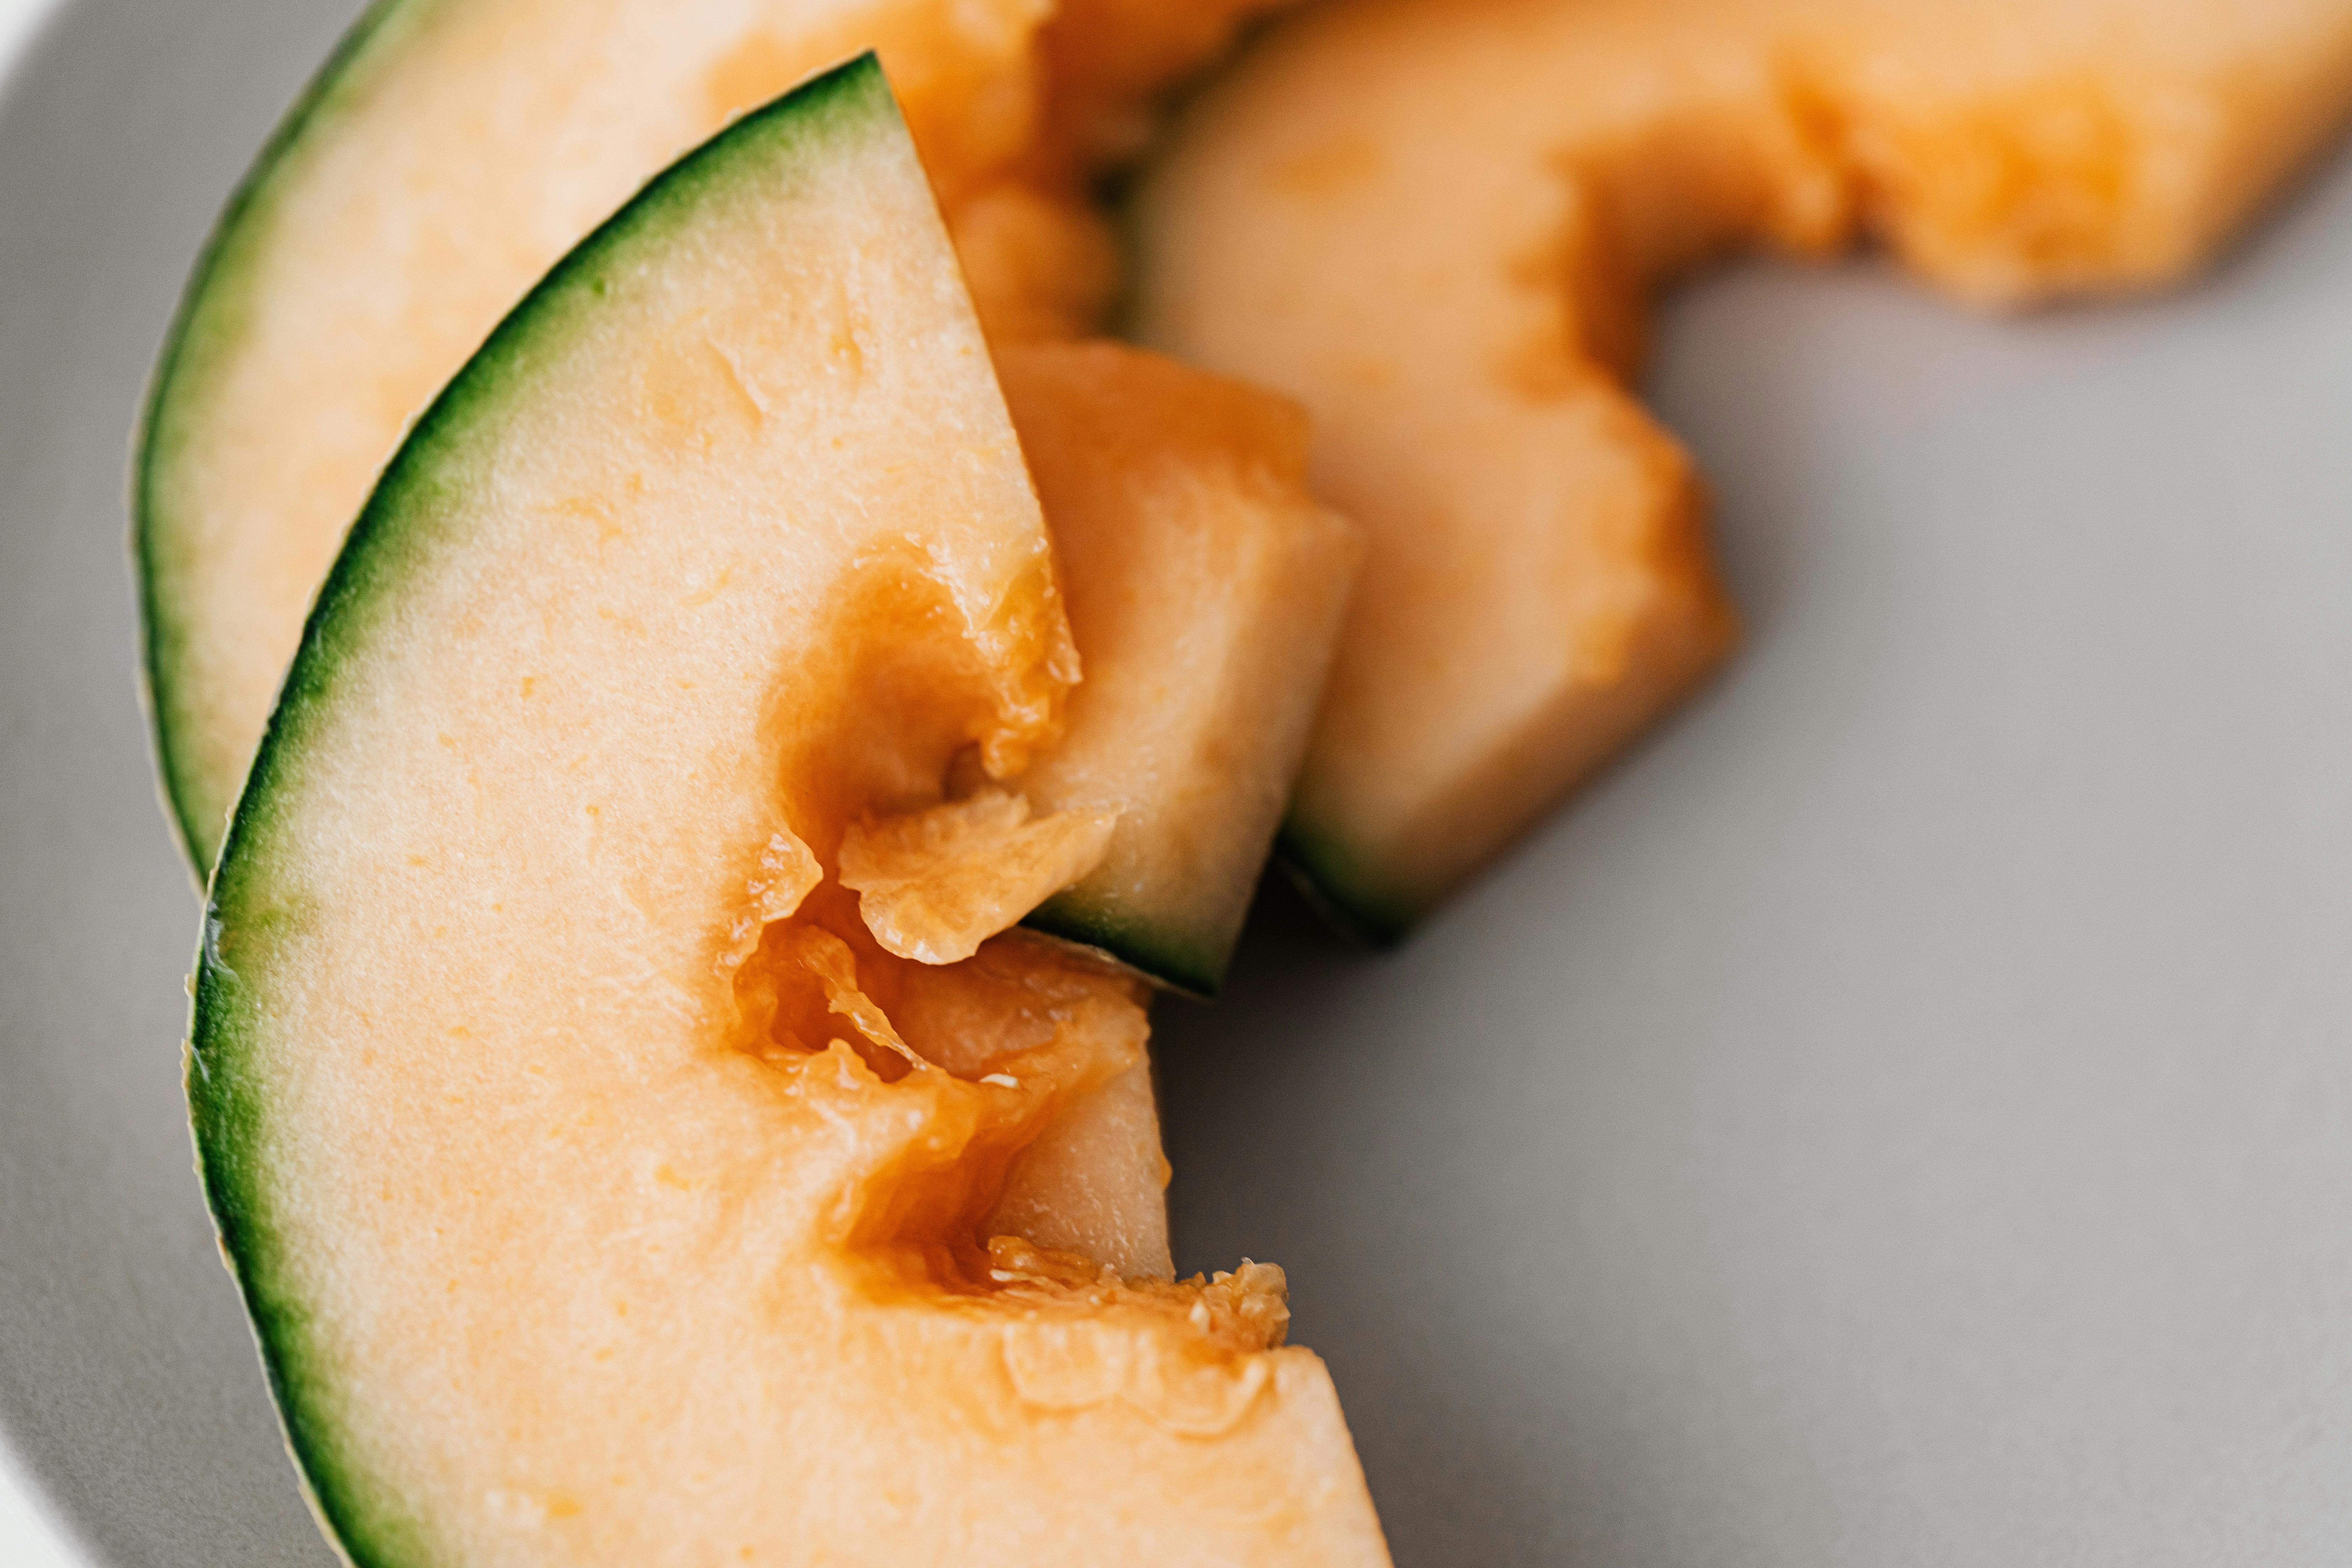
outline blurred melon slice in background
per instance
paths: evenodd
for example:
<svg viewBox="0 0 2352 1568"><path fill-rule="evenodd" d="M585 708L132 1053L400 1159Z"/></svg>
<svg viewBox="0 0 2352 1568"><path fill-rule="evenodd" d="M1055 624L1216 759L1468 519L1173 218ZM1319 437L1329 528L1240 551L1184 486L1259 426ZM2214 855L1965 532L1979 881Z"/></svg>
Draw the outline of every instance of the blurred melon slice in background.
<svg viewBox="0 0 2352 1568"><path fill-rule="evenodd" d="M1629 394L1649 293L1661 281L1744 245L1820 257L1871 235L1928 280L1971 302L2001 305L2168 284L2207 258L2338 124L2352 96L2352 4L2313 0L1338 0L1276 24L1189 110L1135 202L1139 340L1302 399L1313 417L1318 491L1368 529L1367 564L1285 837L1289 855L1336 904L1377 934L1404 931L1692 688L1731 646L1733 619L1705 558L1699 490L1687 458Z"/></svg>

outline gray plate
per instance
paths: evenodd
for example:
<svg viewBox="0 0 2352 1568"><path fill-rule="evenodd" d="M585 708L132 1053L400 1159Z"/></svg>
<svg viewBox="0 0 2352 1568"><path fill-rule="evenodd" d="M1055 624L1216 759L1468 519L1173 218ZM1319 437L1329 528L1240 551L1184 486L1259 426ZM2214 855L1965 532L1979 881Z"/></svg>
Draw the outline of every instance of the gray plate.
<svg viewBox="0 0 2352 1568"><path fill-rule="evenodd" d="M2352 1557L2352 169L2323 174L2205 286L2168 302L2001 322L1957 314L1870 265L1822 273L1748 268L1688 295L1669 313L1654 390L1718 482L1723 542L1754 637L1735 673L1399 956L1372 962L1331 945L1283 898L1267 900L1231 1000L1213 1012L1168 1008L1161 1043L1183 1261L1275 1257L1293 1268L1301 1337L1330 1357L1401 1563L1450 1564L2318 1564ZM332 0L79 0L43 31L0 97L0 1427L32 1481L101 1563L256 1567L329 1561L301 1509L190 1170L177 1058L195 903L156 807L137 705L121 491L129 419L174 290L215 205L349 9Z"/></svg>

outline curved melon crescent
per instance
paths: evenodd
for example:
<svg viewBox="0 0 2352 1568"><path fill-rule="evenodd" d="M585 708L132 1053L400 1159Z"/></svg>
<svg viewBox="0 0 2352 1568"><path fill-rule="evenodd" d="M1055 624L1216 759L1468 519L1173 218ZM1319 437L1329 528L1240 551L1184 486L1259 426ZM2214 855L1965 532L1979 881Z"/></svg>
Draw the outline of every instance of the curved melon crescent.
<svg viewBox="0 0 2352 1568"><path fill-rule="evenodd" d="M432 405L384 473L320 597L216 869L187 1079L204 1178L306 1479L348 1556L364 1565L824 1563L1384 1564L1386 1554L1327 1373L1307 1352L1285 1348L1278 1270L1170 1284L1002 1236L992 1222L1067 1108L1139 1062L1144 1017L1131 983L1015 936L945 968L896 960L872 942L832 872L844 834L874 805L935 794L959 756L1014 783L1074 673L1042 521L930 190L871 57L743 121L679 164L561 263Z"/></svg>
<svg viewBox="0 0 2352 1568"><path fill-rule="evenodd" d="M1817 256L1870 231L1920 273L1966 299L1998 303L2166 282L2197 263L2332 128L2352 93L2352 3L2307 0L1338 0L1278 26L1191 110L1137 199L1139 338L1186 360L1291 393L1315 415L1318 492L1367 527L1371 549L1285 837L1288 854L1368 926L1400 931L1692 685L1728 647L1733 620L1706 562L1691 465L1624 389L1651 285L1731 246L1759 241Z"/></svg>

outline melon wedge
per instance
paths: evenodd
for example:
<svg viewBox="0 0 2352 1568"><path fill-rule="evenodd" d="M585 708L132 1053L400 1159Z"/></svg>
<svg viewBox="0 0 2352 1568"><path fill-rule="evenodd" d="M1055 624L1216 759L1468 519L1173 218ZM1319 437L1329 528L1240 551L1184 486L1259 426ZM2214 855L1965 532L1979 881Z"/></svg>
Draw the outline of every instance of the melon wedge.
<svg viewBox="0 0 2352 1568"><path fill-rule="evenodd" d="M959 237L992 331L1007 339L1072 333L1089 324L1116 287L1116 255L1080 192L1095 165L1066 148L1103 135L1057 132L1057 153L1043 153L1048 120L1089 127L1120 120L1223 38L1179 0L376 0L273 136L213 234L159 366L135 467L134 492L152 719L173 815L194 862L208 867L318 584L402 429L553 261L670 159L807 75L867 47L882 54ZM1049 22L1081 40L1139 28L1149 53L1055 46L1040 37Z"/></svg>
<svg viewBox="0 0 2352 1568"><path fill-rule="evenodd" d="M1029 800L1066 816L1096 811L1117 816L1099 862L1027 918L1028 927L1105 951L1163 982L1205 996L1220 984L1299 767L1362 552L1360 531L1314 500L1306 479L1308 435L1304 414L1290 401L1116 343L1009 346L997 353L998 370L1055 537L1060 580L1087 678L1071 695L1065 737L1041 753L1023 783Z"/></svg>
<svg viewBox="0 0 2352 1568"><path fill-rule="evenodd" d="M1692 466L1626 390L1652 287L1730 247L1759 243L1820 256L1864 233L1885 239L1912 269L1969 300L2002 304L2169 282L2210 253L2339 121L2352 95L2352 6L2330 0L1340 0L1277 25L1189 110L1136 201L1138 338L1192 362L1290 393L1314 416L1316 486L1370 534L1366 571L1285 837L1286 850L1332 900L1378 933L1401 933L1689 689L1729 647L1733 619L1706 561Z"/></svg>
<svg viewBox="0 0 2352 1568"><path fill-rule="evenodd" d="M861 48L882 51L943 187L976 188L1025 146L1034 112L1031 0L379 0L354 27L260 155L210 239L160 363L136 464L134 491L152 711L167 790L191 858L208 868L317 587L401 431L539 277L653 174L738 113Z"/></svg>
<svg viewBox="0 0 2352 1568"><path fill-rule="evenodd" d="M368 14L261 158L199 267L160 369L138 462L136 492L150 684L159 753L184 842L206 867L319 581L401 427L555 258L674 153L803 74L871 43L894 72L998 339L1073 331L1110 288L1114 260L1097 217L1072 193L1088 165L1070 154L1042 160L1045 8L1027 0L700 0L685 6L635 0L389 0ZM1097 804L1120 811L1118 864L1192 868L1184 885L1126 882L1116 901L1055 925L1188 991L1213 991L1242 917L1224 885L1255 879L1273 833L1256 798L1300 751L1291 731L1227 728L1223 738L1243 816L1208 836L1183 779L1125 775L1144 793ZM1097 118L1183 66L1220 35L1195 21L1156 31L1149 61L1057 67L1056 86ZM1171 457L1151 465L1163 491L1214 492L1279 529L1284 506L1240 496L1230 479L1256 449L1204 453L1192 435L1199 474L1187 479ZM1300 668L1316 670L1328 653L1319 585L1296 616ZM1217 662L1191 635L1185 647L1136 650L1158 668ZM1107 0L1082 0L1058 22L1075 27ZM1147 583L1155 566L1129 555L1120 569ZM1191 429L1181 406L1146 422ZM1082 742L1096 755L1116 749L1117 736ZM1214 913L1196 897L1213 881Z"/></svg>
<svg viewBox="0 0 2352 1568"><path fill-rule="evenodd" d="M1077 674L1039 512L929 186L870 58L742 120L649 187L539 285L424 415L373 491L312 614L214 874L187 1080L201 1170L300 1466L328 1528L355 1563L525 1564L1227 1563L1376 1565L1387 1560L1328 1376L1311 1354L1285 1347L1279 1272L1253 1266L1207 1282L1134 1278L995 1216L1076 1217L1073 1184L1132 1185L1135 1115L1071 1124L1139 1068L1144 1021L1130 981L1014 934L945 967L898 958L876 942L835 871L851 825L938 800L963 766L1013 793Z"/></svg>

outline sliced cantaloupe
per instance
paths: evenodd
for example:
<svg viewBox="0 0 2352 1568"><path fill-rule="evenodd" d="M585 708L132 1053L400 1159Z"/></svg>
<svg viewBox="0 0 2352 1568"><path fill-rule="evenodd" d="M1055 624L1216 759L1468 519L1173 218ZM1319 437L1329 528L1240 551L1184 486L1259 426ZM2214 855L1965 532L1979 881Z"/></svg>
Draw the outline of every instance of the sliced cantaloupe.
<svg viewBox="0 0 2352 1568"><path fill-rule="evenodd" d="M1336 900L1386 932L1405 928L1675 700L1725 652L1732 621L1704 559L1690 464L1624 390L1652 286L1730 247L1759 242L1818 256L1864 232L1883 237L1914 269L1965 298L1997 304L2168 281L2206 256L2338 120L2352 91L2352 9L2338 0L1340 0L1275 26L1187 115L1137 202L1139 337L1159 348L1300 397L1316 419L1315 483L1371 536L1365 574L1287 830L1289 850Z"/></svg>
<svg viewBox="0 0 2352 1568"><path fill-rule="evenodd" d="M1116 286L1116 260L1098 219L1068 195L1085 170L1068 156L1038 157L1048 112L1040 30L1056 13L1041 0L379 0L355 27L273 138L213 236L158 373L135 483L151 685L167 790L192 858L208 867L313 592L400 430L552 261L673 156L809 74L866 47L882 54L970 260L984 313L1008 339L1070 333L1089 323ZM1187 48L1164 41L1151 57L1160 68L1065 71L1098 118L1193 64L1213 33ZM1155 14L1127 0L1073 0L1066 26L1098 32L1086 18L1106 5L1136 21ZM1050 191L1022 183L1025 168L1051 164ZM1163 0L1156 9L1181 17L1185 0ZM1197 33L1190 21L1152 35Z"/></svg>
<svg viewBox="0 0 2352 1568"><path fill-rule="evenodd" d="M207 868L316 588L400 431L539 276L653 173L738 113L859 48L881 49L943 186L976 186L1027 143L1032 119L1032 0L741 0L680 5L662 0L381 0L358 24L257 162L208 246L160 367L138 464L136 500L153 710L166 782L191 856Z"/></svg>
<svg viewBox="0 0 2352 1568"><path fill-rule="evenodd" d="M1072 195L1084 166L1068 156L1041 159L1044 6L1030 0L734 0L675 6L640 0L393 0L369 14L259 162L200 267L160 373L138 468L139 534L158 751L190 854L206 866L317 584L404 420L436 390L533 278L670 155L803 74L871 43L895 74L997 337L1008 342L1076 331L1109 293L1116 261L1097 218ZM1173 984L1212 989L1234 931L1205 931L1191 889L1128 886L1099 945L1141 963L1167 953ZM1296 763L1292 736L1228 731L1250 826L1213 836L1240 859L1220 876L1253 879L1264 851L1255 798L1273 756ZM1171 816L1139 798L1097 804L1125 811L1118 859L1132 868L1140 841L1163 829L1181 836L1146 857L1170 864L1207 855L1197 802L1185 797ZM1204 453L1197 479L1153 468L1171 493L1228 490L1256 439L1234 425L1244 454ZM1085 89L1096 111L1151 85L1151 72L1133 63ZM1163 672L1184 659L1212 663L1194 638L1148 656ZM1152 58L1174 71L1192 57L1165 41ZM1296 622L1320 628L1319 586ZM1261 496L1234 502L1283 526ZM1189 428L1183 407L1152 423ZM1183 784L1129 772L1138 786ZM1154 569L1139 558L1126 567L1140 582Z"/></svg>
<svg viewBox="0 0 2352 1568"><path fill-rule="evenodd" d="M320 597L215 869L187 1080L204 1176L304 1472L330 1529L357 1563L1171 1563L1381 1564L1386 1557L1327 1373L1283 1335L1278 1270L1177 1283L1116 1271L1137 1149L1153 1148L1133 983L1016 934L949 967L897 958L872 938L837 870L851 826L945 791L963 767L1013 793L1076 674L1038 510L923 173L870 60L740 121L653 185L541 284L427 411L377 486Z"/></svg>
<svg viewBox="0 0 2352 1568"><path fill-rule="evenodd" d="M1071 819L1096 813L1114 818L1100 861L1028 918L1028 926L1101 949L1167 982L1206 995L1220 984L1302 756L1362 550L1359 530L1314 501L1306 483L1306 417L1288 401L1121 345L1098 342L1001 349L999 372L1055 539L1060 579L1087 677L1071 696L1066 737L1041 753L1023 783L1029 800Z"/></svg>

